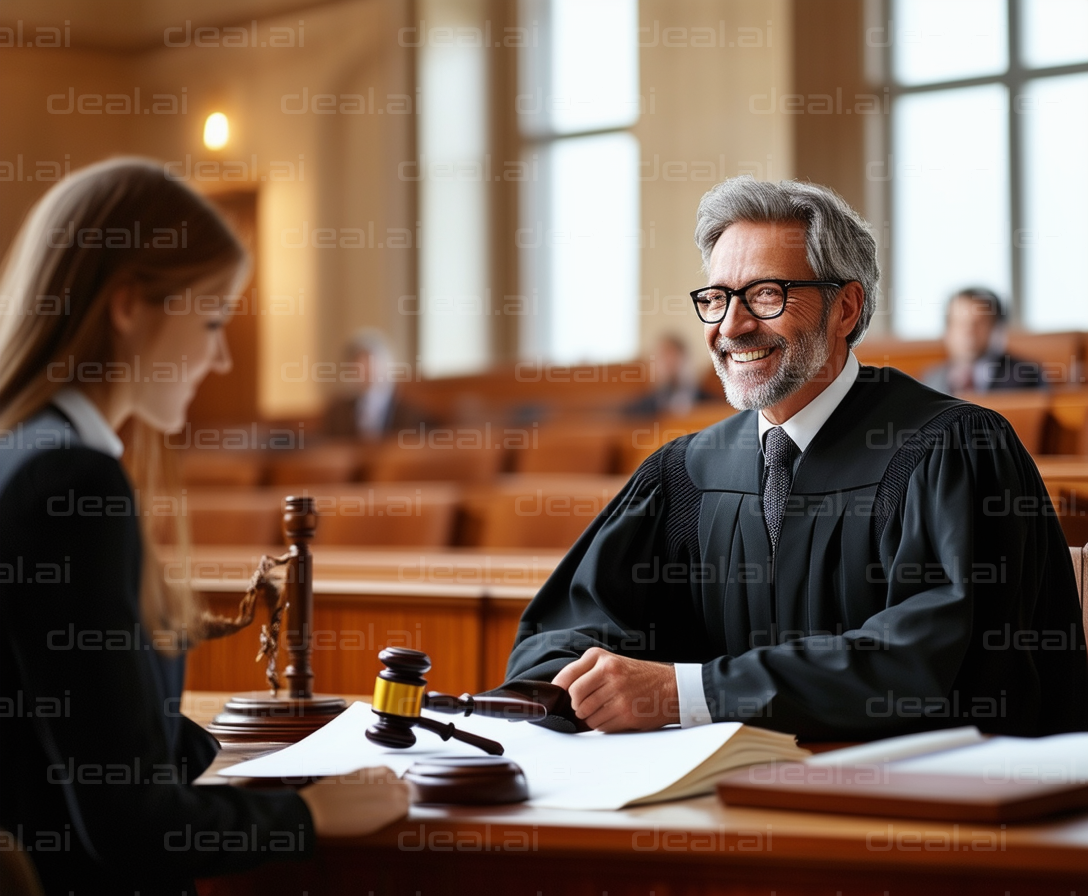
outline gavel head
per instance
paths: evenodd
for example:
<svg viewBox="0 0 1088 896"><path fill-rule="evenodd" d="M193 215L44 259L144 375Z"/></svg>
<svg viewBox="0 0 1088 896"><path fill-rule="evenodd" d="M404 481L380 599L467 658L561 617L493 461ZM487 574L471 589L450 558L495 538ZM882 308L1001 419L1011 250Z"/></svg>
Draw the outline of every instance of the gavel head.
<svg viewBox="0 0 1088 896"><path fill-rule="evenodd" d="M367 739L379 745L394 748L405 748L413 746L416 740L412 728L421 714L424 689L427 683L423 676L431 667L431 662L426 653L408 648L392 647L379 652L379 660L387 667L379 673L375 683L373 699L373 710L379 719L365 731Z"/></svg>

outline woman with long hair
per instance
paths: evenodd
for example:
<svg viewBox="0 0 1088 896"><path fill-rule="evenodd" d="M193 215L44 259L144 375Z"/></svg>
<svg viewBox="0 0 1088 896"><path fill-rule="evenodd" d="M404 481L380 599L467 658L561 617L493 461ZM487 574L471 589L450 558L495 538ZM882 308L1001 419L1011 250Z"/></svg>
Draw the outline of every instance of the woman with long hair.
<svg viewBox="0 0 1088 896"><path fill-rule="evenodd" d="M173 533L154 532L149 497L168 493L173 486L164 462L163 435L182 428L188 405L204 376L231 368L223 331L231 313L229 297L243 287L250 263L242 245L208 203L148 160L118 159L89 166L54 186L33 208L9 252L0 285L0 716L0 824L27 848L47 892L194 893L193 878L236 872L270 859L300 857L311 851L316 833L362 833L376 825L352 812L353 782L327 780L302 791L246 791L227 786L191 786L218 749L215 740L177 711L183 683L185 651L201 639L203 612L186 583L166 583L154 545L168 539L184 550L188 539L182 514L168 516Z"/></svg>

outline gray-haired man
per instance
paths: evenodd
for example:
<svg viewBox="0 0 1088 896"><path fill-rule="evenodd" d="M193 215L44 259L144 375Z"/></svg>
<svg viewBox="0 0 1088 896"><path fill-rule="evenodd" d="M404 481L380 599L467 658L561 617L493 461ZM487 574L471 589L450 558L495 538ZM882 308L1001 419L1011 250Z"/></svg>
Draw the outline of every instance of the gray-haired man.
<svg viewBox="0 0 1088 896"><path fill-rule="evenodd" d="M1088 728L1088 660L1070 555L1035 466L1004 419L990 411L940 395L891 368L861 367L850 350L862 339L873 312L878 275L875 243L862 219L830 190L809 184L736 178L716 186L700 203L696 236L711 285L691 294L728 401L745 412L669 444L649 458L576 544L525 612L507 679L550 679L568 690L577 716L604 732L736 719L812 738L855 739L928 728L974 724L985 730L1030 735Z"/></svg>

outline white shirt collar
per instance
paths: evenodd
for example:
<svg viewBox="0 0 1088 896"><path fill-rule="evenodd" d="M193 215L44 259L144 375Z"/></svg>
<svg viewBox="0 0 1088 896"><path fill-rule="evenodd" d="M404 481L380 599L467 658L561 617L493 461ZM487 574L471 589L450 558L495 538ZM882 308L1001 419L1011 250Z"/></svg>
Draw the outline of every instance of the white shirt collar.
<svg viewBox="0 0 1088 896"><path fill-rule="evenodd" d="M52 397L52 403L56 406L68 417L84 445L119 459L123 453L124 444L110 426L95 404L80 390L70 387L64 387Z"/></svg>
<svg viewBox="0 0 1088 896"><path fill-rule="evenodd" d="M835 380L815 398L780 426L803 453L808 446L856 381L861 366L851 351L842 370ZM761 411L758 416L758 434L762 446L765 433L776 425L768 420Z"/></svg>

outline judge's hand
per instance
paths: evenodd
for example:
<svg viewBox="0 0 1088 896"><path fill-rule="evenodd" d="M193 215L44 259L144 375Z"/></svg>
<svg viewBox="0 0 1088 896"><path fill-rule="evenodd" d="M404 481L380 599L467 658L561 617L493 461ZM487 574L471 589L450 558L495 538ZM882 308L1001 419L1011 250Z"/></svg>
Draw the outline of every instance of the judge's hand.
<svg viewBox="0 0 1088 896"><path fill-rule="evenodd" d="M601 648L594 647L589 649L577 660L564 667L553 679L553 683L569 691L574 712L592 728L607 732L654 730L667 724L679 722L679 704L674 667L670 665L619 656Z"/></svg>

